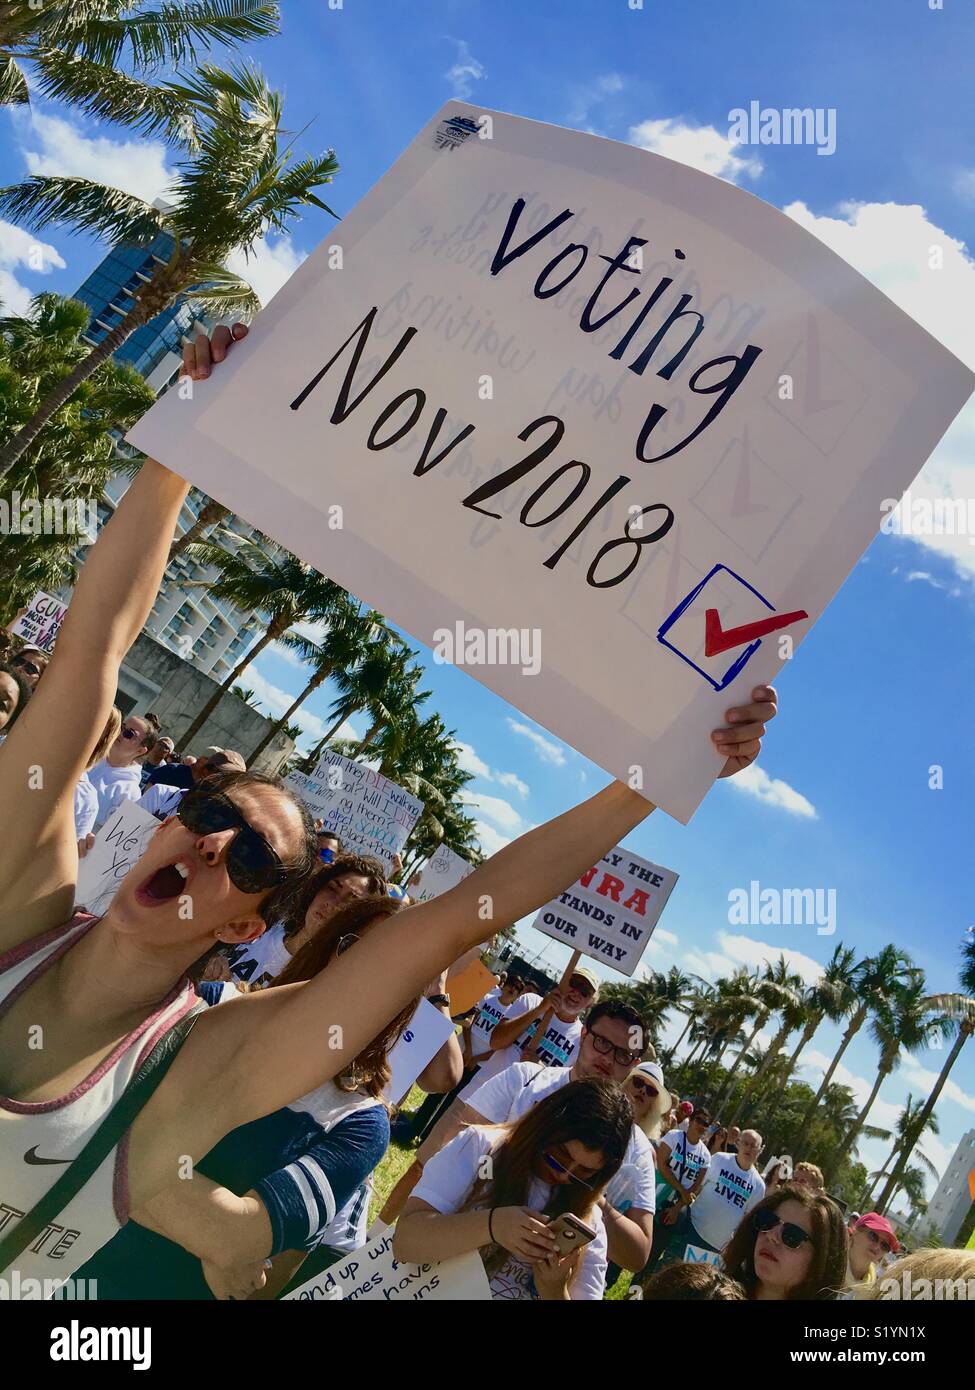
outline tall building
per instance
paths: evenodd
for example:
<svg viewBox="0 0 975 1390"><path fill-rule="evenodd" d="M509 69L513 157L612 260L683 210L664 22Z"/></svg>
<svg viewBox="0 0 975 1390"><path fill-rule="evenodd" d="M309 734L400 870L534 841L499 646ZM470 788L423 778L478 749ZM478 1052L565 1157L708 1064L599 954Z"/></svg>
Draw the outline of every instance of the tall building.
<svg viewBox="0 0 975 1390"><path fill-rule="evenodd" d="M953 1244L973 1203L970 1175L975 1169L975 1130L970 1130L960 1141L935 1193L928 1206L927 1219L939 1229L946 1245Z"/></svg>
<svg viewBox="0 0 975 1390"><path fill-rule="evenodd" d="M221 683L256 639L262 621L259 615L212 597L205 585L217 572L182 553L167 570L145 630L204 673ZM87 304L93 313L85 339L95 346L127 315L140 288L171 255L175 244L172 237L163 232L148 246L119 246L111 250L76 292L75 297ZM182 359L182 338L189 333L208 332L213 325L198 306L183 298L133 334L114 354L115 359L133 365L160 395L176 381ZM101 522L108 518L126 490L131 479L121 470L110 479L99 509ZM245 522L232 515L224 519L223 528L234 535L257 543L267 554L280 549ZM207 500L203 493L192 488L177 522L176 537L182 536L194 524ZM121 439L116 447L123 458L132 452Z"/></svg>

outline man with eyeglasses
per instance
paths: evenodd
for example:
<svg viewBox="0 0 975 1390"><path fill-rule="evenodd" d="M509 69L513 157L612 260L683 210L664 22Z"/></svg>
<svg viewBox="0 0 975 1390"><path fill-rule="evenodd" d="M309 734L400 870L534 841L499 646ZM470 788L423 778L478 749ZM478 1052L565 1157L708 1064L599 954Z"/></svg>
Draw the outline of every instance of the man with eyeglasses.
<svg viewBox="0 0 975 1390"><path fill-rule="evenodd" d="M94 828L96 832L124 800L139 800L141 788L141 760L148 751L159 731L158 719L152 714L141 716L129 715L124 719L120 732L103 759L87 772L88 778L95 789L98 800L98 808Z"/></svg>
<svg viewBox="0 0 975 1390"><path fill-rule="evenodd" d="M755 1168L762 1146L761 1136L754 1130L740 1131L736 1153L724 1150L711 1156L709 1165L703 1171L697 1196L687 1194L687 1204L680 1208L656 1267L687 1258L687 1246L708 1252L720 1252L730 1240L745 1214L757 1206L765 1194L765 1182Z"/></svg>
<svg viewBox="0 0 975 1390"><path fill-rule="evenodd" d="M515 1121L548 1095L574 1080L597 1079L622 1083L640 1060L650 1037L643 1018L628 1005L613 1000L595 1004L586 1019L577 1056L571 1068L539 1067L529 1063L515 1063L479 1086L463 1106L462 1123L470 1125L506 1124ZM655 1204L655 1165L652 1145L635 1123L623 1163L598 1200L608 1237L609 1261L627 1271L640 1270L651 1250ZM641 1080L651 1088L654 1102L664 1088L662 1070L656 1062L643 1065Z"/></svg>

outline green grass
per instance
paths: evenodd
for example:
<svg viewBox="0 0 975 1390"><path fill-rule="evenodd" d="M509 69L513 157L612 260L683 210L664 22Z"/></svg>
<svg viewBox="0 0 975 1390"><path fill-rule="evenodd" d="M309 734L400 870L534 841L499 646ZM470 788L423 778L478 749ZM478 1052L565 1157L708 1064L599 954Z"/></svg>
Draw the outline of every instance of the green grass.
<svg viewBox="0 0 975 1390"><path fill-rule="evenodd" d="M415 1147L404 1148L392 1142L384 1158L373 1173L373 1192L370 1204L370 1224L378 1218L390 1192L413 1161L415 1154ZM631 1275L625 1272L608 1296L608 1300L626 1300ZM425 1093L414 1087L404 1102L404 1109L415 1110L425 1097Z"/></svg>

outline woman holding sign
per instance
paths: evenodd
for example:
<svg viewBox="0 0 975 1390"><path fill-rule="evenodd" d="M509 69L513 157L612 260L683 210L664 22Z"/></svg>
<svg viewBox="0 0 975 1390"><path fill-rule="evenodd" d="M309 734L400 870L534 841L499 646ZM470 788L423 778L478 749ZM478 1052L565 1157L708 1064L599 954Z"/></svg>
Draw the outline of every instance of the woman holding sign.
<svg viewBox="0 0 975 1390"><path fill-rule="evenodd" d="M78 864L71 795L90 753L90 730L103 728L114 700L120 664L142 628L161 582L188 483L148 459L87 556L49 669L0 752L0 816L5 827L0 902L0 1200L23 1216L0 1233L0 1266L32 1276L66 1278L126 1220L232 1129L284 1106L342 1072L426 983L485 936L485 920L515 921L547 902L652 812L652 804L618 781L585 803L509 844L449 892L411 909L408 921L388 920L314 980L237 999L200 1017L174 1061L171 1036L195 1005L184 971L215 944L254 941L319 862L314 828L304 807L279 781L244 772L194 790L158 829L100 920L73 913ZM764 689L713 738L728 776L756 758L767 719L775 713L774 693ZM186 348L186 374L202 381L247 329L236 325ZM158 1067L128 1089L149 1056Z"/></svg>

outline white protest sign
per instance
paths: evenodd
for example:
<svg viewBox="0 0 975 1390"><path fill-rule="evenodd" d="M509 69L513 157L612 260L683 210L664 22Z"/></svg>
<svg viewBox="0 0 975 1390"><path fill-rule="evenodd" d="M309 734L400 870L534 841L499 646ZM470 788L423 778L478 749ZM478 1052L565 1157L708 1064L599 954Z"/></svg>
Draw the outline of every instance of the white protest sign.
<svg viewBox="0 0 975 1390"><path fill-rule="evenodd" d="M153 832L159 828L160 821L131 800L125 800L108 818L98 832L93 846L79 863L76 902L94 915L103 915L121 881L142 854Z"/></svg>
<svg viewBox="0 0 975 1390"><path fill-rule="evenodd" d="M10 628L11 633L20 637L28 644L38 647L47 652L53 651L56 638L67 610L67 605L40 590L32 599L27 609Z"/></svg>
<svg viewBox="0 0 975 1390"><path fill-rule="evenodd" d="M726 709L772 678L819 617L972 390L974 376L894 304L793 219L732 184L632 146L450 101L281 290L228 361L190 402L169 391L127 437L326 573L678 819L687 821L722 767L709 736Z"/></svg>
<svg viewBox="0 0 975 1390"><path fill-rule="evenodd" d="M332 752L325 752L311 775L293 771L285 780L304 801L313 816L339 835L345 851L367 853L379 858L388 869L392 868L393 856L400 852L423 810L423 803L388 778L364 765Z"/></svg>
<svg viewBox="0 0 975 1390"><path fill-rule="evenodd" d="M321 1274L284 1296L283 1300L378 1301L397 1302L489 1300L491 1296L489 1285L479 1255L470 1253L433 1265L414 1265L397 1261L392 1253L393 1231L387 1229L365 1246L344 1257Z"/></svg>
<svg viewBox="0 0 975 1390"><path fill-rule="evenodd" d="M679 876L675 871L654 864L619 845L587 871L561 895L540 910L532 925L542 933L600 961L627 976L633 975Z"/></svg>
<svg viewBox="0 0 975 1390"><path fill-rule="evenodd" d="M464 880L473 870L473 866L445 845L440 845L422 871L408 889L411 900L415 903L425 902L451 889Z"/></svg>
<svg viewBox="0 0 975 1390"><path fill-rule="evenodd" d="M456 1030L451 1020L425 999L421 1000L406 1029L389 1052L388 1061L391 1072L390 1080L385 1089L386 1099L394 1105L402 1101L422 1071Z"/></svg>

